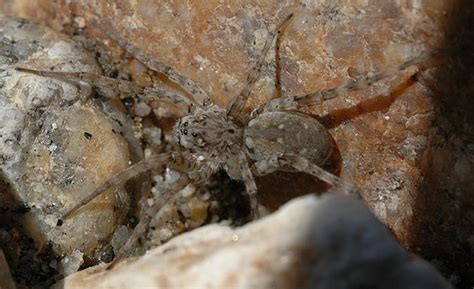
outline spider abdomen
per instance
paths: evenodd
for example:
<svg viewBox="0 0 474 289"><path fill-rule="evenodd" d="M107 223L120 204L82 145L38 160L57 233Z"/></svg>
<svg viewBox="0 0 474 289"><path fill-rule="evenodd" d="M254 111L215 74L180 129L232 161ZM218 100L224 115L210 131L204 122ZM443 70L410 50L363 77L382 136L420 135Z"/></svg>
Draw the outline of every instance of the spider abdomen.
<svg viewBox="0 0 474 289"><path fill-rule="evenodd" d="M261 114L250 121L244 132L245 143L249 150L250 156L253 160L258 162L268 159L277 155L286 155L284 154L298 155L307 159L312 163L319 165L324 164L333 151L333 144L331 136L325 127L315 119L300 113L290 112L275 111Z"/></svg>

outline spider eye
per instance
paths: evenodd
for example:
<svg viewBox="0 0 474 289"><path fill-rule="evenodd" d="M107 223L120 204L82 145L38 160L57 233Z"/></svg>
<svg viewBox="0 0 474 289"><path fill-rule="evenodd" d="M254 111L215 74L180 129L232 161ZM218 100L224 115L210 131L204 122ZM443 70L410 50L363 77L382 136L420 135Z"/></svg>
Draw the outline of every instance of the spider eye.
<svg viewBox="0 0 474 289"><path fill-rule="evenodd" d="M183 130L183 134L186 135L188 134L188 132L185 128L185 130Z"/></svg>
<svg viewBox="0 0 474 289"><path fill-rule="evenodd" d="M193 137L197 137L199 135L197 133L193 132L192 135Z"/></svg>
<svg viewBox="0 0 474 289"><path fill-rule="evenodd" d="M185 121L183 124L184 127L187 127L188 125L187 121L186 123Z"/></svg>

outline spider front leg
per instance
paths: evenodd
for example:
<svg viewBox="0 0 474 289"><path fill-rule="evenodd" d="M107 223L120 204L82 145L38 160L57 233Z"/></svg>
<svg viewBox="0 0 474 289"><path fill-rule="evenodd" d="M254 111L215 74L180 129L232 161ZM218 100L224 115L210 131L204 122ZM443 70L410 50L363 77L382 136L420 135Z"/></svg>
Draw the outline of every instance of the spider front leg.
<svg viewBox="0 0 474 289"><path fill-rule="evenodd" d="M144 102L149 103L153 101L157 101L166 103L176 105L184 106L186 113L190 113L194 110L196 106L195 102L194 102L178 93L172 92L157 88L145 88L143 94L144 95L139 95L139 99Z"/></svg>
<svg viewBox="0 0 474 289"><path fill-rule="evenodd" d="M44 71L36 70L20 67L14 68L18 71L41 76L46 77L57 79L64 82L70 83L77 86L83 86L85 83L92 87L103 88L109 88L116 92L120 92L120 96L125 95L124 97L129 97L127 96L134 95L143 94L143 88L130 81L120 80L98 75L84 72L72 72L50 71Z"/></svg>
<svg viewBox="0 0 474 289"><path fill-rule="evenodd" d="M145 211L144 215L139 222L126 242L119 250L115 258L106 268L107 270L111 269L121 260L128 255L135 245L140 237L145 233L147 228L151 221L159 212L162 207L171 201L176 194L178 192L187 186L191 181L186 174L182 174L179 179L170 185L166 185L160 188L159 189L158 194L159 198Z"/></svg>
<svg viewBox="0 0 474 289"><path fill-rule="evenodd" d="M132 96L136 96L141 101L147 103L151 101L157 101L161 102L181 105L185 106L186 112L190 112L195 108L195 103L186 97L178 93L172 92L157 88L149 87L144 88L130 81L116 79L84 72L70 72L48 71L42 71L19 67L15 70L22 72L57 79L75 85L83 90L89 90L92 88L96 88L104 92L104 90L110 90L114 93L104 93L103 95L109 98L113 98L117 96L122 99ZM90 93L83 96L86 98L90 97Z"/></svg>
<svg viewBox="0 0 474 289"><path fill-rule="evenodd" d="M62 219L66 219L70 217L81 208L89 203L93 200L98 196L102 194L107 190L112 187L116 187L124 185L127 181L145 172L169 163L177 162L177 157L171 153L164 153L162 154L154 155L139 162L118 173L113 176L89 195L82 199L75 205L71 208L67 210L63 213Z"/></svg>
<svg viewBox="0 0 474 289"><path fill-rule="evenodd" d="M207 106L212 105L213 103L207 92L196 83L190 79L182 75L171 67L153 58L139 50L138 48L128 42L116 32L111 25L100 23L96 21L92 21L94 27L101 27L101 31L116 42L131 55L148 67L149 69L163 74L169 79L177 84L185 91L191 95L200 105Z"/></svg>
<svg viewBox="0 0 474 289"><path fill-rule="evenodd" d="M359 197L361 196L360 191L357 186L338 177L323 169L317 165L312 163L307 159L301 156L286 154L275 156L256 163L255 168L258 174L262 175L271 173L285 166L291 167L300 172L303 172L314 176L329 184L344 195L355 195Z"/></svg>

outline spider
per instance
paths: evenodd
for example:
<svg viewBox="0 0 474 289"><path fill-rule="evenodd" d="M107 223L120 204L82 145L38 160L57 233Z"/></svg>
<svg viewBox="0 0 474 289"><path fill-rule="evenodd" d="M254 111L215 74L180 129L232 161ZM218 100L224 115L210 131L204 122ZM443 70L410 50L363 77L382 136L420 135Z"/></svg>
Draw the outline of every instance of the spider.
<svg viewBox="0 0 474 289"><path fill-rule="evenodd" d="M140 87L132 82L78 72L61 72L39 71L22 68L16 70L76 83L81 86L85 84L98 88L109 88L127 95L133 94L145 101L152 99L180 104L186 108L188 114L180 119L174 127L174 150L152 156L132 165L123 171L115 175L76 205L66 211L61 219L66 219L111 186L121 186L130 179L151 169L166 166L183 173L177 181L171 185L159 189L160 199L147 210L127 242L121 249L110 268L132 248L152 218L166 202L170 201L174 193L191 183L203 183L219 170L223 168L232 179L243 181L249 198L252 218L258 218L259 214L255 176L268 174L278 170L286 170L303 172L314 176L329 184L341 193L359 195L359 190L355 185L320 168L333 153L333 144L331 136L325 127L315 119L296 110L307 104L317 104L327 100L341 96L351 91L364 89L376 82L435 56L438 52L426 52L409 60L398 66L354 80L337 87L299 96L281 97L269 101L257 107L249 114L244 111L245 104L259 76L265 57L275 41L292 19L293 14L289 14L275 29L270 29L264 46L248 76L245 86L225 109L214 104L210 96L194 82L163 63L150 57L128 43L111 28L102 26L105 33L138 60L150 69L163 74L192 96L188 98L178 93L172 93L158 88Z"/></svg>

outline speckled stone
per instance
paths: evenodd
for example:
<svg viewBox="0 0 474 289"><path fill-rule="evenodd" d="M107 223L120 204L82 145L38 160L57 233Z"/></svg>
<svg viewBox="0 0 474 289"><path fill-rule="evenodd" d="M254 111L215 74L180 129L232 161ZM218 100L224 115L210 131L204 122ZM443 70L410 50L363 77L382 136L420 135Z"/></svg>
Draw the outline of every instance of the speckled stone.
<svg viewBox="0 0 474 289"><path fill-rule="evenodd" d="M149 85L154 78L133 60L124 61L120 49L89 23L98 14L102 22L111 22L120 34L140 49L168 64L204 87L218 104L225 105L243 86L248 72L263 44L268 24L273 23L291 11L297 13L281 40L280 65L283 95L301 94L335 86L347 80L400 63L426 49L462 46L464 51L472 51L472 20L473 2L469 0L421 0L399 1L362 0L354 1L302 1L298 3L269 0L252 3L245 1L104 1L74 2L69 4L50 1L32 1L20 0L4 7L6 12L33 18L58 29L73 30L78 27L72 15L79 15L86 20L82 33L100 41L116 62L121 62L120 69L130 72L136 82ZM473 225L472 189L474 185L473 135L472 58L469 53L463 53L435 68L413 67L398 76L384 81L364 91L352 93L305 110L319 117L333 135L340 153L340 169L342 176L353 181L362 188L364 200L405 246L440 264L445 273L468 288L474 284L471 270L474 261L469 257L473 247L472 237ZM305 179L297 184L295 176L277 176L278 180L259 182L262 197L276 207L297 192L323 191L316 184ZM252 94L248 109L276 96L274 55L270 52L261 78ZM159 85L168 83L158 76L154 81ZM419 70L416 80L410 77Z"/></svg>
<svg viewBox="0 0 474 289"><path fill-rule="evenodd" d="M54 257L59 259L76 250L81 251L85 258L93 259L105 239L109 238L128 210L127 195L123 189L111 190L59 226L57 224L62 212L71 207L115 173L127 167L135 151L130 154L127 139L121 135L130 136L132 132L129 122L118 110L109 104L86 99L75 86L59 81L18 72L13 68L20 67L48 70L71 71L83 71L100 74L101 70L93 59L80 47L65 36L45 27L32 24L24 20L18 20L0 16L0 157L0 174L6 186L0 197L3 218L12 220L3 227L13 228L16 223L28 237L33 239L40 255L47 246L53 248ZM21 212L17 208L27 209Z"/></svg>
<svg viewBox="0 0 474 289"><path fill-rule="evenodd" d="M295 13L280 42L281 95L298 95L336 86L350 79L399 64L423 51L442 47L446 35L443 29L448 20L442 15L453 15L457 5L448 1L411 1L407 2L379 1L334 1L330 4L308 1L300 5L269 1L259 5L238 1L194 2L184 3L180 1L115 1L92 3L88 5L70 5L88 19L94 18L93 11L101 16L101 21L112 23L117 31L137 47L176 69L199 84L211 94L215 102L224 107L243 87L249 70L261 50L269 26L291 12ZM318 117L333 135L342 159L341 174L361 187L365 201L405 244L410 244L409 232L416 205L414 201L424 176L419 164L430 141L430 129L436 116L435 99L426 83L435 76L436 68L424 71L419 77L428 81L414 82L410 77L421 68L413 67L399 75L383 81L366 90L350 94L304 110ZM275 89L275 56L269 52L268 61L248 103L248 110L279 94ZM285 194L292 190L291 185L270 188L264 185L260 191L264 198L271 199L271 195ZM134 70L132 61L127 69L139 83L147 83L140 70ZM307 189L302 191L322 191L313 181L304 180L298 186ZM106 40L107 50L120 57L118 48L113 41ZM86 32L97 35L97 27L87 26Z"/></svg>

